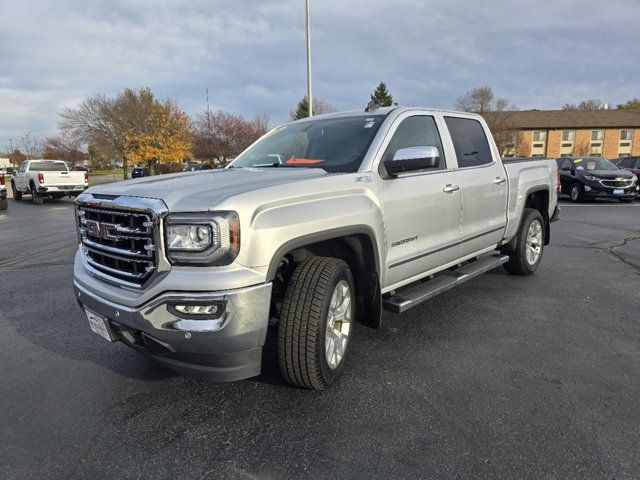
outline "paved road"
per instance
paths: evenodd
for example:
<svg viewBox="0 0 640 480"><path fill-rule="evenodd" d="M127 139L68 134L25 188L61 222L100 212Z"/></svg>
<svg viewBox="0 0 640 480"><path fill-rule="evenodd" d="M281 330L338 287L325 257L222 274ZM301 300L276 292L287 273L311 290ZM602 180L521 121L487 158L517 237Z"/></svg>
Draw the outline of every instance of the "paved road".
<svg viewBox="0 0 640 480"><path fill-rule="evenodd" d="M118 344L111 346L90 332L71 292L72 257L76 243L71 201L63 200L41 206L12 202L8 212L0 214L0 479L62 478L206 478L485 478L640 479L640 292L640 204L565 206L539 272L528 278L506 276L500 269L492 272L403 315L385 314L382 330L357 329L345 377L333 390L320 393L291 388L282 382L275 361L268 361L262 377L233 384L214 384L183 378Z"/></svg>

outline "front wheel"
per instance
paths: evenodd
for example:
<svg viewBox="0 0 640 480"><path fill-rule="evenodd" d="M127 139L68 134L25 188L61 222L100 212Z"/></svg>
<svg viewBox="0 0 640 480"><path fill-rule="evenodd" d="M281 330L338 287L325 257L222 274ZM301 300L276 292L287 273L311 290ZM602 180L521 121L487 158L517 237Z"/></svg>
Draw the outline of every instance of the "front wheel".
<svg viewBox="0 0 640 480"><path fill-rule="evenodd" d="M503 252L508 254L509 258L508 262L504 264L504 268L511 274L518 275L528 275L534 272L538 267L542 257L544 247L545 229L544 221L540 212L535 209L525 209L521 223L517 233L515 247Z"/></svg>
<svg viewBox="0 0 640 480"><path fill-rule="evenodd" d="M0 200L0 210L7 210L8 208L8 200L5 198L4 198Z"/></svg>
<svg viewBox="0 0 640 480"><path fill-rule="evenodd" d="M581 185L576 183L571 187L570 196L571 200L575 203L580 202L583 200L584 196L583 189Z"/></svg>
<svg viewBox="0 0 640 480"><path fill-rule="evenodd" d="M353 333L353 320L355 316L355 292L352 274L347 264L339 259L323 257L314 257L301 263L295 270L287 287L281 310L278 337L278 354L281 371L286 380L293 385L316 390L325 390L336 382L344 369L346 356Z"/></svg>
<svg viewBox="0 0 640 480"><path fill-rule="evenodd" d="M22 193L19 191L17 189L14 182L12 182L11 185L13 197L15 201L20 201L22 198Z"/></svg>

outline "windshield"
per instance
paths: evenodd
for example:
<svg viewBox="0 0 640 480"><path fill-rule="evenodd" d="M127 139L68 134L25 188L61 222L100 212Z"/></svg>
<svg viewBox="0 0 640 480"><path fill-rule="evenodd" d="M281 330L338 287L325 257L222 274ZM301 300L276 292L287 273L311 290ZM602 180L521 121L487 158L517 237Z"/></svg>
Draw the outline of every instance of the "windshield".
<svg viewBox="0 0 640 480"><path fill-rule="evenodd" d="M373 139L385 117L384 115L372 115L321 119L294 123L274 129L250 147L231 164L232 168L253 167L296 167L321 168L329 172L353 172L357 171Z"/></svg>
<svg viewBox="0 0 640 480"><path fill-rule="evenodd" d="M591 157L589 158L579 158L572 160L577 170L617 170L618 168L615 164L603 158L597 157Z"/></svg>
<svg viewBox="0 0 640 480"><path fill-rule="evenodd" d="M68 171L68 166L63 162L57 162L35 161L31 161L29 165L29 171Z"/></svg>

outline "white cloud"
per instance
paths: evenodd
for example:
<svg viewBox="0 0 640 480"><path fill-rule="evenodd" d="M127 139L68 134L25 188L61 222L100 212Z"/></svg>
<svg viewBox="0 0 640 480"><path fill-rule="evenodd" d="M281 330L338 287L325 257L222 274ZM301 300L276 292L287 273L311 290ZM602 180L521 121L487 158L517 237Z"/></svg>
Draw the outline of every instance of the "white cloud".
<svg viewBox="0 0 640 480"><path fill-rule="evenodd" d="M289 112L306 90L304 27L304 2L295 0L191 1L101 1L59 0L55 2L0 0L3 21L0 30L0 145L28 130L39 136L55 132L59 107L100 91L111 95L125 87L150 86L158 95L175 97L191 114L204 108L206 86L210 89L211 106L250 115L269 113L274 122L286 120ZM363 107L376 84L384 79L399 103L448 107L468 88L486 84L524 108L549 108L592 97L615 103L640 95L640 68L635 61L640 37L640 6L636 0L621 0L604 5L596 0L487 1L397 0L391 5L384 0L312 0L314 93L341 108Z"/></svg>

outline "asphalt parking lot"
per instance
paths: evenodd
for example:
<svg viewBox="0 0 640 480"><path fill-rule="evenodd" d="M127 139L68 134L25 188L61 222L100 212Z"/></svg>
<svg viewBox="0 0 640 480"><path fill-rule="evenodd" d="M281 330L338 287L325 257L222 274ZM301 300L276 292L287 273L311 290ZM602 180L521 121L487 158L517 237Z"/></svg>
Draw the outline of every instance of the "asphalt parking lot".
<svg viewBox="0 0 640 480"><path fill-rule="evenodd" d="M385 313L381 330L358 327L344 377L332 391L314 392L288 387L281 378L274 356L267 360L262 377L231 384L210 383L183 378L120 344L111 345L92 333L72 294L72 259L77 243L70 199L37 205L11 201L8 212L0 212L0 477L4 479L89 478L240 478L431 478L640 479L640 202L629 205L604 202L564 207L539 271L531 277L511 277L497 269L402 315Z"/></svg>

